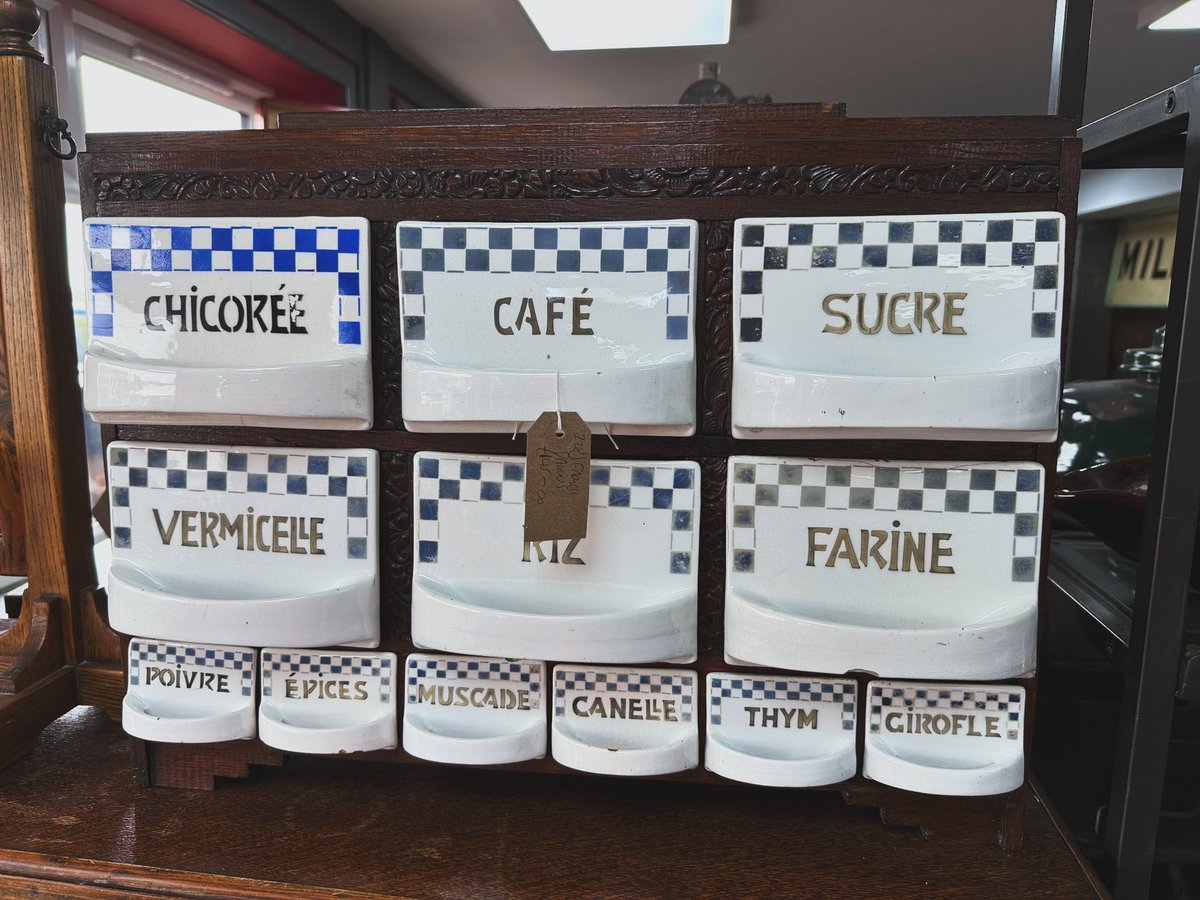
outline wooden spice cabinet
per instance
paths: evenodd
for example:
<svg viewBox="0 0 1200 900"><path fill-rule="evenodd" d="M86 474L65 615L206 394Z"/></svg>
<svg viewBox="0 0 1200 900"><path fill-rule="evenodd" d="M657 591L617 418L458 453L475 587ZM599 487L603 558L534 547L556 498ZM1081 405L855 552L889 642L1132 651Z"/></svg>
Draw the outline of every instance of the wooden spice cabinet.
<svg viewBox="0 0 1200 900"><path fill-rule="evenodd" d="M394 225L401 218L534 221L694 218L700 222L697 347L699 431L693 438L624 438L620 450L594 446L604 456L697 459L702 471L699 661L690 667L704 674L722 668L724 472L728 455L745 453L893 459L1037 460L1052 471L1055 449L1050 445L921 441L734 441L729 430L733 221L748 216L946 213L1057 210L1066 214L1069 270L1080 155L1069 120L1053 118L851 120L837 104L563 110L417 111L405 114L296 115L275 132L94 136L79 163L86 215L359 215L371 221L373 345L376 425L371 433L159 426L106 426L104 438L270 446L371 447L382 451L381 648L403 655L413 649L408 631L411 556L409 487L414 450L513 453L513 443L503 435L414 435L403 430L399 396L400 347ZM0 380L0 502L4 569L30 578L20 617L0 637L0 766L27 753L43 726L77 703L99 706L117 718L124 690L124 640L106 626L104 594L95 584L87 525L81 430L72 411L79 406L61 226L62 174L43 126L54 103L53 75L28 43L38 23L31 3L6 6L0 65L6 195L0 225L0 295L3 299L4 349ZM910 794L856 778L835 787L850 804L880 807L886 821L919 825L965 823L1010 848L1020 846L1025 790L993 798L943 798ZM250 764L279 764L283 755L253 740L206 747L133 742L143 784L211 787L216 776L245 775ZM550 758L505 768L543 772L566 772ZM418 762L397 750L359 755L370 761ZM665 780L717 783L718 778L698 768ZM1034 695L1035 674L1018 679Z"/></svg>
<svg viewBox="0 0 1200 900"><path fill-rule="evenodd" d="M601 434L592 454L611 458L694 459L702 465L699 660L689 667L701 673L730 669L722 657L726 459L734 454L947 460L1036 460L1053 473L1056 448L1039 444L879 440L745 441L730 437L731 319L734 220L747 216L936 214L1057 210L1067 216L1065 271L1070 272L1080 153L1071 122L1056 118L847 119L838 105L808 104L686 108L429 111L284 116L281 130L216 134L95 135L79 162L85 215L123 216L356 215L370 220L375 428L368 432L185 426L107 426L105 443L114 439L270 446L369 447L381 451L381 650L410 653L409 593L412 574L411 465L416 450L514 454L524 447L503 435L407 433L399 402L401 347L394 227L398 219L557 221L695 218L700 222L697 323L698 433L692 438L624 437L616 451ZM887 822L923 825L959 821L981 826L1007 848L1020 847L1025 791L989 798L940 798L902 792L858 777L833 788L850 804L879 807ZM250 764L279 764L282 754L253 740L202 746L135 743L143 784L212 788L214 776L246 774ZM98 633L79 669L80 697L117 714L123 689L121 642L102 630L103 599L80 612ZM354 756L380 762L421 763L399 749ZM548 758L504 767L520 771L570 772ZM1025 742L1032 738L1036 675L1017 678L1030 695ZM722 781L701 768L664 778L689 782Z"/></svg>

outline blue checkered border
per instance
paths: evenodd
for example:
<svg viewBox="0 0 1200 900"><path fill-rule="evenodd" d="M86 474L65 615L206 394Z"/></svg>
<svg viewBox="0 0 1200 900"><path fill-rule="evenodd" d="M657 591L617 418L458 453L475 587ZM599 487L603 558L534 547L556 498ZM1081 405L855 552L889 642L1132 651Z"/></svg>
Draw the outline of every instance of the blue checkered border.
<svg viewBox="0 0 1200 900"><path fill-rule="evenodd" d="M967 217L840 222L824 220L785 220L763 224L741 224L735 251L740 255L741 275L738 297L739 338L742 343L761 342L763 330L763 284L771 272L829 268L848 269L937 267L952 268L1018 267L1031 269L1031 338L1055 338L1057 314L1061 300L1062 239L1059 219L1028 214L1006 215L994 214Z"/></svg>
<svg viewBox="0 0 1200 900"><path fill-rule="evenodd" d="M693 716L695 673L636 669L599 671L592 669L581 670L558 667L555 671L555 717L562 717L566 711L566 701L569 693L580 692L604 693L609 692L656 695L663 694L679 697L680 702L680 718L682 722L691 722Z"/></svg>
<svg viewBox="0 0 1200 900"><path fill-rule="evenodd" d="M1011 740L1019 740L1021 713L1025 691L1017 687L999 686L971 688L940 686L935 684L910 684L898 685L871 683L869 730L872 734L881 734L884 711L902 708L906 711L943 710L972 710L986 712L1003 713L1008 726L1005 737Z"/></svg>
<svg viewBox="0 0 1200 900"><path fill-rule="evenodd" d="M334 452L311 453L256 451L229 451L192 447L142 446L121 446L109 445L110 522L114 548L129 549L133 547L130 491L141 488L254 495L300 495L318 497L345 497L347 517L347 558L366 559L369 554L370 523L372 518L368 484L370 469L368 457Z"/></svg>
<svg viewBox="0 0 1200 900"><path fill-rule="evenodd" d="M391 700L393 659L392 655L343 655L318 652L276 652L264 650L260 653L263 672L262 685L262 696L268 697L272 696L271 682L266 673L279 671L300 675L334 675L365 676L379 679L381 703L387 703Z"/></svg>
<svg viewBox="0 0 1200 900"><path fill-rule="evenodd" d="M242 696L248 697L253 695L254 677L254 652L250 650L219 648L200 645L167 644L134 640L129 645L129 686L139 686L142 664L146 662L160 663L168 667L177 665L201 667L208 669L231 669L240 674L240 691Z"/></svg>
<svg viewBox="0 0 1200 900"><path fill-rule="evenodd" d="M690 575L692 571L696 531L695 492L698 473L695 469L670 464L628 465L606 463L591 465L589 506L595 508L655 509L670 513L672 536L669 563L670 574ZM464 459L418 455L415 465L415 513L418 523L418 562L434 564L438 561L440 503L445 502L498 502L523 505L525 464L521 459Z"/></svg>
<svg viewBox="0 0 1200 900"><path fill-rule="evenodd" d="M1013 516L1012 582L1035 582L1037 577L1042 497L1042 473L1039 468L914 466L788 462L773 463L734 460L731 465L729 502L733 505L730 571L736 574L754 573L757 509L761 507L883 510L899 512L918 511L951 514L997 514Z"/></svg>
<svg viewBox="0 0 1200 900"><path fill-rule="evenodd" d="M661 273L667 298L665 329L666 340L687 340L692 312L694 225L637 223L626 224L502 225L448 225L402 222L398 227L399 272L404 340L423 341L427 338L425 273L558 274L598 274Z"/></svg>
<svg viewBox="0 0 1200 900"><path fill-rule="evenodd" d="M722 702L723 698L806 703L832 703L841 705L841 730L853 731L855 727L857 687L854 681L832 681L764 678L741 675L719 675L713 674L709 688L709 719L711 725L720 725L722 720Z"/></svg>
<svg viewBox="0 0 1200 900"><path fill-rule="evenodd" d="M436 657L412 655L407 659L407 702L416 703L416 687L420 682L429 680L499 682L516 683L528 687L532 709L540 708L541 687L543 664L538 662L466 657Z"/></svg>
<svg viewBox="0 0 1200 900"><path fill-rule="evenodd" d="M85 226L90 275L89 287L92 336L109 337L113 336L113 272L213 272L327 273L337 278L338 343L346 346L362 344L365 248L359 227L320 226L214 225L115 224L91 221Z"/></svg>

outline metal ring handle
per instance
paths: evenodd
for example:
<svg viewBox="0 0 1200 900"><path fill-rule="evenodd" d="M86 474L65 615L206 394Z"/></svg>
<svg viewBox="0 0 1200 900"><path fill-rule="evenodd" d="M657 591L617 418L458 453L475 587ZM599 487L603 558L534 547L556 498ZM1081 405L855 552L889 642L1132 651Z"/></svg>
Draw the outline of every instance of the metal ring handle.
<svg viewBox="0 0 1200 900"><path fill-rule="evenodd" d="M42 106L39 110L38 125L42 140L51 153L61 160L68 161L76 157L78 150L76 143L68 129L68 124L66 120L55 116L53 110L48 106ZM69 149L63 150L62 145L65 140Z"/></svg>

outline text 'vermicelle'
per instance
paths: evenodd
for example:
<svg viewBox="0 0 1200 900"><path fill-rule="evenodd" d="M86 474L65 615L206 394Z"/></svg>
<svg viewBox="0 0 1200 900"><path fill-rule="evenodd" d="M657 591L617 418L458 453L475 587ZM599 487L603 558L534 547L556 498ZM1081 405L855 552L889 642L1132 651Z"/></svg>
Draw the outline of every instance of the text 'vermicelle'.
<svg viewBox="0 0 1200 900"><path fill-rule="evenodd" d="M236 541L237 550L308 555L324 555L322 526L325 520L321 517L287 516L256 514L253 507L248 507L245 512L231 517L223 513L199 510L173 510L166 522L156 507L152 512L162 544L169 545L178 537L180 546L195 548L215 548L228 541Z"/></svg>

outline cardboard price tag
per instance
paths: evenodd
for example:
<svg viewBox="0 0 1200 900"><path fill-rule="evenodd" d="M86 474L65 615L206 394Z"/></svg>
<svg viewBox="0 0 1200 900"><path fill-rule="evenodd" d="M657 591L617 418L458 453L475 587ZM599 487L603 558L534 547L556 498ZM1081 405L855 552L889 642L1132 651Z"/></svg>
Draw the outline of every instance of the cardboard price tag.
<svg viewBox="0 0 1200 900"><path fill-rule="evenodd" d="M586 537L590 482L591 432L576 412L561 412L562 432L558 431L559 414L549 411L542 414L529 429L527 437L524 539L530 541L579 539Z"/></svg>

